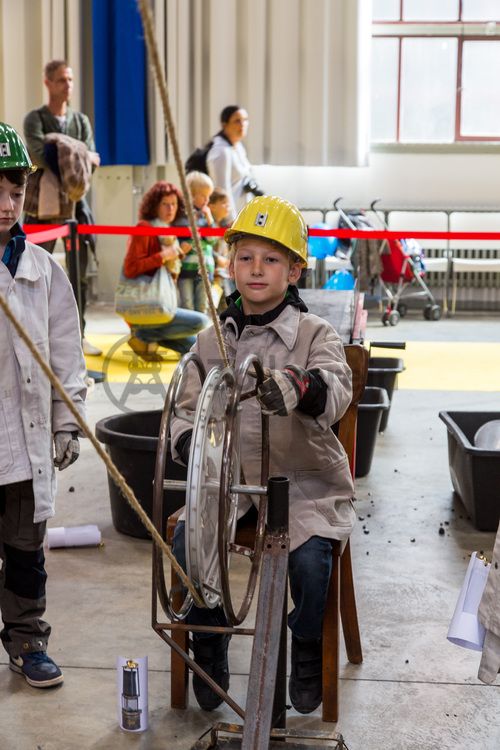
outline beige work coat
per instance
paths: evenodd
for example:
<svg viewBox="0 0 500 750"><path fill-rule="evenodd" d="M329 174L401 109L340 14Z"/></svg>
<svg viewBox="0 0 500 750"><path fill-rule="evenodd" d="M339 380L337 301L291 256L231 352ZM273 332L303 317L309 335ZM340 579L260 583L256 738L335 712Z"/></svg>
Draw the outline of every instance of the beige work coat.
<svg viewBox="0 0 500 750"><path fill-rule="evenodd" d="M496 537L493 553L493 557L485 588L480 602L478 615L480 621L486 629L486 634L478 676L484 683L494 683L500 669L500 525Z"/></svg>
<svg viewBox="0 0 500 750"><path fill-rule="evenodd" d="M315 535L333 539L346 540L350 535L355 519L352 501L354 490L346 453L330 428L343 415L351 401L351 372L346 362L342 343L336 332L325 320L289 305L275 320L263 326L246 326L238 340L236 322L229 316L223 323L223 333L230 364L237 368L249 354L257 354L266 368L281 369L292 363L306 369L317 368L328 388L324 413L314 418L296 409L288 417L270 416L270 475L287 476L290 481L290 550L294 549ZM255 397L241 402L241 458L246 484L260 484L261 438L261 409ZM212 326L200 333L192 350L200 356L207 370L220 362L214 330ZM195 410L200 387L194 368L190 368L183 406L189 411ZM175 418L172 427L172 446L192 424L180 418ZM250 499L240 495L239 516L250 507ZM255 389L255 380L249 377L244 390ZM173 457L178 457L174 446Z"/></svg>
<svg viewBox="0 0 500 750"><path fill-rule="evenodd" d="M52 256L43 249L27 241L14 278L9 280L6 296L7 303L42 355L55 372L76 407L83 416L86 393L85 376L86 371L81 346L79 319L73 292L65 272ZM56 392L5 314L0 309L0 326L7 326L11 343L19 369L20 403L12 404L11 400L2 398L3 394L8 393L11 384L2 382L3 371L0 366L0 406L7 424L9 419L9 409L20 409L27 451L32 471L35 502L34 523L40 522L54 515L54 502L56 486L53 458L52 434L58 431L75 431L79 429L71 412ZM6 451L10 447L2 442L10 440L8 429L0 435L0 444ZM10 483L6 473L3 483Z"/></svg>

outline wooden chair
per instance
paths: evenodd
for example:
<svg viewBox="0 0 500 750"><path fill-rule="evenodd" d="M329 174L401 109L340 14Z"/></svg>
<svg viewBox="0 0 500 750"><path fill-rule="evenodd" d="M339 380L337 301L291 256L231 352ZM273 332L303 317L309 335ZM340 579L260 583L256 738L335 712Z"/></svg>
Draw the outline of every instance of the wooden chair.
<svg viewBox="0 0 500 750"><path fill-rule="evenodd" d="M341 620L348 660L356 665L362 663L362 653L356 606L349 540L342 551L340 542L334 541L332 545L333 564L323 624L323 686L322 719L326 722L338 721L339 665L339 636L340 632L339 615ZM353 396L349 408L335 427L335 431L347 454L352 475L354 478L355 459L357 409L364 390L367 375L369 352L361 345L346 345L345 350L347 361L353 373ZM188 701L188 669L183 659L171 650L171 708L186 709ZM236 543L253 548L255 527L252 523L240 522L236 535ZM171 636L184 651L188 651L188 632L174 629ZM177 521L181 511L180 510L170 516L167 523L167 542L171 545ZM179 582L176 575L172 572L172 591L179 590ZM173 606L180 607L180 591Z"/></svg>

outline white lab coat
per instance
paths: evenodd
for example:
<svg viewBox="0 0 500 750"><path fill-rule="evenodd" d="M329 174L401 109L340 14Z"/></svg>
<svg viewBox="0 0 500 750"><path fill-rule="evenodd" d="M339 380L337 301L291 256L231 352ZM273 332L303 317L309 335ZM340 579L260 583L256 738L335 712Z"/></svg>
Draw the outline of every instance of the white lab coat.
<svg viewBox="0 0 500 750"><path fill-rule="evenodd" d="M232 221L247 202L253 198L252 194L245 191L243 186L246 179L252 176L252 170L245 148L241 142L232 145L219 134L213 137L213 144L207 155L207 164L208 172L216 187L224 189L228 193L230 206L230 210L228 218Z"/></svg>
<svg viewBox="0 0 500 750"><path fill-rule="evenodd" d="M0 367L0 452L3 456L0 485L17 481L14 465L16 452L26 450L31 468L35 501L34 523L38 523L54 515L56 483L53 456L52 434L58 431L78 431L74 417L56 392L5 314L0 309L0 324L3 340L11 345L2 354L3 358L14 355L14 367ZM45 250L27 241L14 278L10 274L6 266L0 262L0 286L12 311L56 374L81 415L85 414L85 370L77 308L71 286L64 270ZM19 412L25 440L16 440L8 426L19 421ZM12 394L13 382L5 382L14 371L17 376L15 387L20 399L5 398L5 394ZM9 470L9 453L15 458Z"/></svg>

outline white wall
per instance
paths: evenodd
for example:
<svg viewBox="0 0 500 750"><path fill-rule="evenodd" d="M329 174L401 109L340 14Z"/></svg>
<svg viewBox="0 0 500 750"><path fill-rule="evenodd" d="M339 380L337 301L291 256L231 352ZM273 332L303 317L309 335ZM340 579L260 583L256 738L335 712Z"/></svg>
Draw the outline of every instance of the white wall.
<svg viewBox="0 0 500 750"><path fill-rule="evenodd" d="M376 198L382 198L381 205L399 207L461 207L500 208L500 145L497 153L371 153L370 164L367 168L287 167L262 166L255 169L259 181L265 190L285 197L301 206L328 206L337 197L344 196L344 205L365 207Z"/></svg>

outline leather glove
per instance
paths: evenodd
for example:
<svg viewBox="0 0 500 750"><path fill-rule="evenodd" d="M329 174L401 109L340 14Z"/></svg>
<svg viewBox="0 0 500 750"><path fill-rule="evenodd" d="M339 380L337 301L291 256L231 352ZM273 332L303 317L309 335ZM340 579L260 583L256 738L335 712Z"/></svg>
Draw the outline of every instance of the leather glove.
<svg viewBox="0 0 500 750"><path fill-rule="evenodd" d="M76 461L79 456L80 449L77 432L58 431L54 435L54 443L55 453L54 464L61 471Z"/></svg>
<svg viewBox="0 0 500 750"><path fill-rule="evenodd" d="M296 408L299 402L308 390L310 381L308 371L295 365L286 365L283 370L268 370L269 375L258 388L257 397L264 414L271 415L287 416Z"/></svg>

